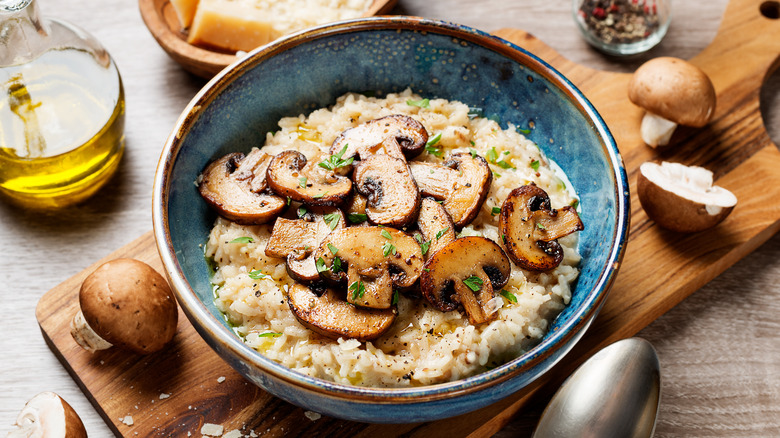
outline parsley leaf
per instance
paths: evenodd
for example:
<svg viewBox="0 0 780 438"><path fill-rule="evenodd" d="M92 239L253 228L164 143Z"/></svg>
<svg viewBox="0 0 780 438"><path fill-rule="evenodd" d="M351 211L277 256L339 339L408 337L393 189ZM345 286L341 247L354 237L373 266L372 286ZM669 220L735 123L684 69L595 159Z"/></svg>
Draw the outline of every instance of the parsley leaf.
<svg viewBox="0 0 780 438"><path fill-rule="evenodd" d="M348 289L352 294L352 299L353 301L359 298L362 298L365 292L365 287L361 280L358 280L349 285Z"/></svg>
<svg viewBox="0 0 780 438"><path fill-rule="evenodd" d="M323 258L319 257L316 261L315 263L316 269L319 274L321 274L324 272L328 271L328 269Z"/></svg>
<svg viewBox="0 0 780 438"><path fill-rule="evenodd" d="M439 230L436 234L435 238L438 240L451 228L447 227L446 228Z"/></svg>
<svg viewBox="0 0 780 438"><path fill-rule="evenodd" d="M421 100L416 101L412 100L408 100L407 99L406 104L410 106L416 106L422 108L429 108L429 103L430 103L429 99L426 98Z"/></svg>
<svg viewBox="0 0 780 438"><path fill-rule="evenodd" d="M330 192L327 191L313 196L312 197L312 198L317 199L321 198L325 196Z"/></svg>
<svg viewBox="0 0 780 438"><path fill-rule="evenodd" d="M530 167L535 171L538 171L540 166L540 162L537 160L535 160L530 163Z"/></svg>
<svg viewBox="0 0 780 438"><path fill-rule="evenodd" d="M346 143L339 153L330 156L326 159L318 164L319 166L328 170L334 170L340 167L345 167L351 165L354 160L354 156L346 159L342 159L343 154L345 153L348 147Z"/></svg>
<svg viewBox="0 0 780 438"><path fill-rule="evenodd" d="M271 277L259 270L255 270L248 273L248 274L251 279L264 279L269 278Z"/></svg>
<svg viewBox="0 0 780 438"><path fill-rule="evenodd" d="M302 206L297 209L297 214L299 218L303 218L307 213L307 209L303 206Z"/></svg>
<svg viewBox="0 0 780 438"><path fill-rule="evenodd" d="M579 199L574 199L571 203L570 205L576 210L578 207L579 203Z"/></svg>
<svg viewBox="0 0 780 438"><path fill-rule="evenodd" d="M307 177L304 176L299 178L299 186L302 188L306 188L307 184Z"/></svg>
<svg viewBox="0 0 780 438"><path fill-rule="evenodd" d="M395 245L394 245L389 242L385 242L382 247L383 252L383 256L386 257L391 253L396 256L397 252Z"/></svg>
<svg viewBox="0 0 780 438"><path fill-rule="evenodd" d="M349 214L348 215L348 220L352 223L358 223L363 222L367 220L367 214L351 213Z"/></svg>
<svg viewBox="0 0 780 438"><path fill-rule="evenodd" d="M476 159L477 153L477 151L473 148L469 148L469 151L471 155L472 159Z"/></svg>
<svg viewBox="0 0 780 438"><path fill-rule="evenodd" d="M277 337L282 335L282 333L276 332L266 332L264 333L258 334L258 337Z"/></svg>
<svg viewBox="0 0 780 438"><path fill-rule="evenodd" d="M502 289L500 293L501 295L509 301L513 303L517 303L518 301L516 296L512 293L504 289Z"/></svg>
<svg viewBox="0 0 780 438"><path fill-rule="evenodd" d="M492 207L491 211L491 215L495 216L496 215L500 214L501 210L501 208L499 207Z"/></svg>
<svg viewBox="0 0 780 438"><path fill-rule="evenodd" d="M337 213L329 213L331 214L326 214L323 218L324 220L331 230L333 230L339 225L340 219L340 215Z"/></svg>
<svg viewBox="0 0 780 438"><path fill-rule="evenodd" d="M427 241L425 242L421 242L420 245L423 256L424 255L427 253L431 244L431 241Z"/></svg>
<svg viewBox="0 0 780 438"><path fill-rule="evenodd" d="M536 226L537 228L544 231L545 229L546 231L546 228L542 223L538 222L537 221Z"/></svg>
<svg viewBox="0 0 780 438"><path fill-rule="evenodd" d="M392 237L388 231L383 229L380 234L381 234L381 236L389 240L393 239L392 238Z"/></svg>
<svg viewBox="0 0 780 438"><path fill-rule="evenodd" d="M529 129L525 129L517 127L516 130L521 133L526 135L531 133L531 130Z"/></svg>
<svg viewBox="0 0 780 438"><path fill-rule="evenodd" d="M342 260L338 257L334 257L333 263L331 268L331 272L335 274L343 271L342 262Z"/></svg>
<svg viewBox="0 0 780 438"><path fill-rule="evenodd" d="M392 298L391 305L393 305L397 304L399 297L399 292L398 290L394 290L393 296Z"/></svg>
<svg viewBox="0 0 780 438"><path fill-rule="evenodd" d="M486 157L490 163L495 163L498 158L498 154L495 148L496 147L491 147L488 151L486 155Z"/></svg>
<svg viewBox="0 0 780 438"><path fill-rule="evenodd" d="M440 141L441 137L441 133L437 133L434 137L429 139L426 144L426 146L433 146L437 144Z"/></svg>
<svg viewBox="0 0 780 438"><path fill-rule="evenodd" d="M333 255L336 255L339 250L339 249L332 244L328 242L327 246L330 251Z"/></svg>
<svg viewBox="0 0 780 438"><path fill-rule="evenodd" d="M479 291L484 283L483 280L476 276L473 275L463 280L463 283L470 289L475 292Z"/></svg>
<svg viewBox="0 0 780 438"><path fill-rule="evenodd" d="M251 238L252 237L245 236L243 237L239 237L232 240L228 243L251 243L255 241Z"/></svg>

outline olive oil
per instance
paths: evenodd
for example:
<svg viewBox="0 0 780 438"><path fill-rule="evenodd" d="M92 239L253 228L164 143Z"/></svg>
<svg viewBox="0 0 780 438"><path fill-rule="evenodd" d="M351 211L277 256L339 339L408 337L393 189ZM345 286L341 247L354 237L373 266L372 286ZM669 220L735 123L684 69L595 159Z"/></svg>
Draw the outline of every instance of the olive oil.
<svg viewBox="0 0 780 438"><path fill-rule="evenodd" d="M70 49L53 49L29 62L0 69L0 191L14 201L27 207L48 208L69 205L83 200L98 190L116 170L124 149L124 123L125 103L122 82L114 63L105 52L97 55L84 50Z"/></svg>

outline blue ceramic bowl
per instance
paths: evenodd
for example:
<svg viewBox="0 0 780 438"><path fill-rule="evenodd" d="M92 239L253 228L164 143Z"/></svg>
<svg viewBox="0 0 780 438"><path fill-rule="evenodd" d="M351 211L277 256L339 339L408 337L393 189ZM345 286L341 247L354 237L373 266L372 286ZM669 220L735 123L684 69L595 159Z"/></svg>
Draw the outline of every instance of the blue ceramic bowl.
<svg viewBox="0 0 780 438"><path fill-rule="evenodd" d="M221 72L193 99L179 119L163 150L155 178L153 213L156 242L178 302L197 331L222 358L251 381L275 395L304 408L335 417L366 422L405 423L441 419L481 408L517 391L551 368L580 338L601 307L616 274L626 240L629 215L628 186L622 160L607 126L587 99L566 78L537 57L508 42L464 26L418 18L394 17L352 20L303 31L259 49ZM196 191L194 180L209 162L229 152L248 151L251 145L262 144L266 132L275 130L277 120L334 104L337 97L347 92L398 92L408 87L425 97L457 100L482 109L485 116L527 127L532 120L534 128L529 136L565 171L579 195L585 229L580 235L581 273L570 304L558 317L539 346L492 371L449 383L408 389L387 389L354 387L308 377L272 361L245 345L231 330L214 305L208 267L201 248L216 217Z"/></svg>

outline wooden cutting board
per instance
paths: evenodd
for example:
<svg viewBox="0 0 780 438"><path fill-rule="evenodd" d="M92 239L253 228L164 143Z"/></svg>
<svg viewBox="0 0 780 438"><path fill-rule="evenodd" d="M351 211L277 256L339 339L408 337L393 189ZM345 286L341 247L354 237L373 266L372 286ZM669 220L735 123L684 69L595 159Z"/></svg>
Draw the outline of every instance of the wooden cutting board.
<svg viewBox="0 0 780 438"><path fill-rule="evenodd" d="M709 74L718 93L718 105L713 121L702 130L679 129L674 138L680 145L662 153L644 146L638 134L642 112L628 101L625 91L630 75L597 71L572 63L529 34L519 30L505 29L494 32L543 58L573 81L590 99L612 130L624 159L631 183L631 231L623 264L605 306L586 335L560 365L526 389L487 408L447 420L421 424L371 425L315 416L270 395L242 378L210 349L180 312L179 330L171 349L145 358L114 349L93 354L81 350L69 336L69 320L76 311L78 289L83 279L103 261L119 257L138 258L163 271L151 231L46 293L38 303L36 314L45 340L117 436L200 436L200 428L207 423L222 425L225 432L236 429L249 436L251 430L260 436L411 436L430 437L487 436L496 432L516 413L535 398L550 394L575 367L597 350L617 340L631 336L767 240L780 229L780 153L765 131L759 108L759 90L765 78L780 65L780 22L777 3L760 0L731 0L714 43L691 61ZM634 192L637 168L644 160L662 159L703 166L714 171L717 183L735 193L740 202L730 216L718 228L695 235L682 235L658 229L644 214Z"/></svg>

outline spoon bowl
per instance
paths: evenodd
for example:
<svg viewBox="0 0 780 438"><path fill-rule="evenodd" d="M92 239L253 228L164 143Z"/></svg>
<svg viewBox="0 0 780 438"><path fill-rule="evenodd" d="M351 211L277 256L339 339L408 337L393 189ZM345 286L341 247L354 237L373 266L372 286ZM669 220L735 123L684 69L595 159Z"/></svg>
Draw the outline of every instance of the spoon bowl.
<svg viewBox="0 0 780 438"><path fill-rule="evenodd" d="M654 348L648 341L640 338L631 338L616 342L601 350L581 365L563 384L555 394L546 408L534 433L533 438L562 437L651 437L654 432L657 413L660 401L660 364Z"/></svg>

